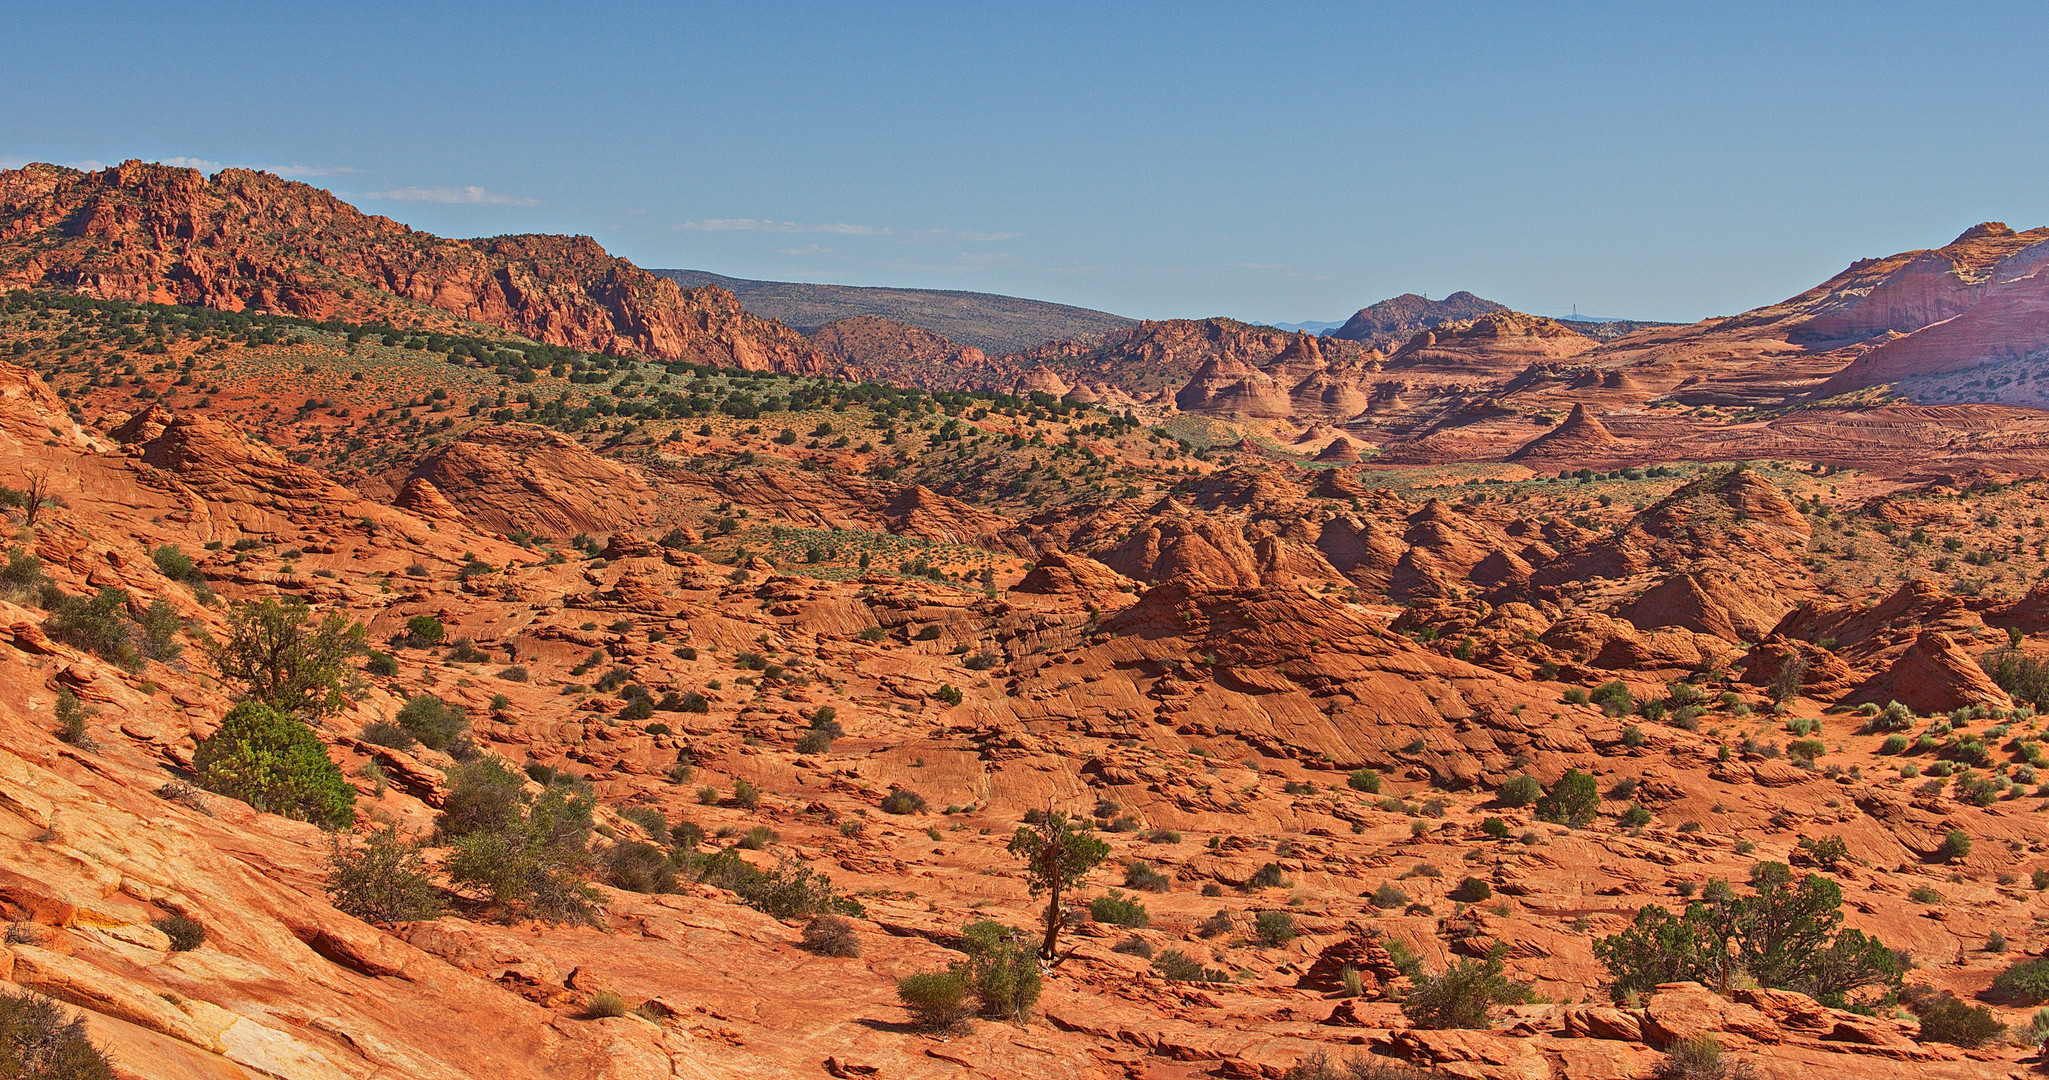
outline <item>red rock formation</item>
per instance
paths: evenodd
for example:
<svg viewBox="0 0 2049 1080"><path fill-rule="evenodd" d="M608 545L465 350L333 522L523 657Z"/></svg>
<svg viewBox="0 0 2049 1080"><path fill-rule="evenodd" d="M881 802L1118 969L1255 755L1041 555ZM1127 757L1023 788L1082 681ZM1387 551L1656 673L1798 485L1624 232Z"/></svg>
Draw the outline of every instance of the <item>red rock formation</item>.
<svg viewBox="0 0 2049 1080"><path fill-rule="evenodd" d="M1569 464L1581 462L1603 462L1617 455L1622 445L1600 420L1589 412L1584 404L1575 404L1565 422L1533 439L1509 455L1510 460L1543 464Z"/></svg>
<svg viewBox="0 0 2049 1080"><path fill-rule="evenodd" d="M821 371L826 363L794 330L745 314L730 294L713 286L686 291L606 252L588 237L526 235L448 241L357 210L325 191L265 173L229 168L209 179L195 170L132 161L91 174L44 164L0 172L0 287L61 288L92 296L408 325L460 332L472 322L503 328L542 342L611 354L634 354L787 372Z"/></svg>
<svg viewBox="0 0 2049 1080"><path fill-rule="evenodd" d="M500 424L474 429L458 439L427 452L401 478L398 504L440 518L451 508L476 527L496 532L526 531L561 539L577 532L608 533L649 520L653 503L650 488L638 473L592 453L574 440L547 429L521 424Z"/></svg>

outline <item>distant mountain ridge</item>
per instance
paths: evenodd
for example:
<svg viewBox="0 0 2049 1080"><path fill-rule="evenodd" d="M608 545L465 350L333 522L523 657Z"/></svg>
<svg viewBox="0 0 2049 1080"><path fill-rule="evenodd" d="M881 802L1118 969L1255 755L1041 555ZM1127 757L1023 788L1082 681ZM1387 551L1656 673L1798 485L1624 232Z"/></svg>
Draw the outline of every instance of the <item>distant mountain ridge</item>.
<svg viewBox="0 0 2049 1080"><path fill-rule="evenodd" d="M1400 343L1416 333L1436 325L1511 310L1504 305L1481 298L1468 291L1460 291L1436 301L1411 293L1384 300L1359 310L1329 336L1363 343L1370 347L1383 348Z"/></svg>
<svg viewBox="0 0 2049 1080"><path fill-rule="evenodd" d="M740 279L698 270L653 268L649 271L687 289L713 284L733 294L750 314L779 321L808 334L836 321L855 316L877 316L936 333L954 343L974 347L993 357L1017 353L1053 341L1093 338L1134 328L1139 321L1096 310L1011 296L966 291L873 287Z"/></svg>

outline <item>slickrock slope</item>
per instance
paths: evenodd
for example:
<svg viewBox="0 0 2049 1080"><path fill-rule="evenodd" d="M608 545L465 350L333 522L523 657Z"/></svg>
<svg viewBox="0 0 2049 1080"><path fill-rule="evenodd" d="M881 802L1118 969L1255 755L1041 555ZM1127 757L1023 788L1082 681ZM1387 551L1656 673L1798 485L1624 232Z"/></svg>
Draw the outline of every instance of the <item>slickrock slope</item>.
<svg viewBox="0 0 2049 1080"><path fill-rule="evenodd" d="M604 251L588 237L520 236L448 241L357 210L323 190L263 173L228 168L210 179L195 170L132 161L91 174L44 164L0 172L0 285L10 288L59 287L102 298L181 303L227 310L267 310L325 319L454 330L478 323L509 330L538 341L611 354L632 353L777 371L822 371L824 362L794 330L745 313L730 294L713 286L688 292Z"/></svg>

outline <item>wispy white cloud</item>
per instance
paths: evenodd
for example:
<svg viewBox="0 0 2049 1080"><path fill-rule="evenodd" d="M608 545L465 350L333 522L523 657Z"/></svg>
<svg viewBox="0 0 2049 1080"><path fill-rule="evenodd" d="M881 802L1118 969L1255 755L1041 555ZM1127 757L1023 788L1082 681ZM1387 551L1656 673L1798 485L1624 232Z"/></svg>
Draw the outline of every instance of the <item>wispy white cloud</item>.
<svg viewBox="0 0 2049 1080"><path fill-rule="evenodd" d="M680 224L677 229L712 232L759 232L793 234L798 233L820 233L867 236L892 235L895 230L884 227L839 223L806 224L793 222L750 219L704 219Z"/></svg>
<svg viewBox="0 0 2049 1080"><path fill-rule="evenodd" d="M107 163L89 159L79 161L59 162L55 163L68 168L89 172L108 168ZM0 168L9 169L18 169L42 159L18 156L0 156Z"/></svg>
<svg viewBox="0 0 2049 1080"><path fill-rule="evenodd" d="M264 171L269 171L281 177L291 179L308 179L355 174L363 171L355 168L343 166L309 166L296 164L292 165L267 167Z"/></svg>
<svg viewBox="0 0 2049 1080"><path fill-rule="evenodd" d="M974 242L992 242L1019 238L1026 234L1019 232L983 232L942 228L932 228L900 230L890 227L840 223L805 223L759 219L702 219L679 224L677 229L707 232L754 232L788 234L816 233L855 236L898 236L928 238L949 238Z"/></svg>
<svg viewBox="0 0 2049 1080"><path fill-rule="evenodd" d="M478 186L407 186L386 190L361 193L359 198L408 202L424 202L455 205L538 206L538 200L494 192Z"/></svg>
<svg viewBox="0 0 2049 1080"><path fill-rule="evenodd" d="M222 162L182 156L174 156L161 159L161 164L177 167L197 169L203 172L211 173L220 171L223 167Z"/></svg>

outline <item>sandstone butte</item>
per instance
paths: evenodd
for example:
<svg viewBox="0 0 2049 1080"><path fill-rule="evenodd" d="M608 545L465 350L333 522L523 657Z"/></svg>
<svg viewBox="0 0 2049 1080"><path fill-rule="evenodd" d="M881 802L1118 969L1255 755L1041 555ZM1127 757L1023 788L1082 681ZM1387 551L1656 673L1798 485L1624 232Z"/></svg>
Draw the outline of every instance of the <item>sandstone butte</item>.
<svg viewBox="0 0 2049 1080"><path fill-rule="evenodd" d="M1482 310L1378 349L1214 321L1144 324L1120 339L991 368L1002 389L1090 395L1104 406L846 404L783 414L599 421L549 430L486 374L385 351L195 334L61 335L56 307L8 296L0 330L23 363L0 362L0 485L48 484L48 503L8 509L8 557L71 598L122 588L131 617L168 604L182 651L124 665L82 646L12 569L0 605L0 982L64 1002L127 1077L1282 1077L1318 1053L1488 1080L1650 1077L1677 1043L1708 1033L1757 1076L2000 1077L2031 1074L2034 1046L1942 1043L1907 1013L1839 1011L1787 990L1675 983L1617 1002L1592 945L1648 904L1676 910L1713 880L1743 885L1763 860L1834 879L1848 924L1910 954L1916 993L1950 992L2021 1030L2033 1006L1988 996L1995 974L2042 952L2049 837L2032 773L2041 724L1984 665L2049 657L2049 495L2035 413L1990 405L1834 404L1758 420L1707 403L1810 391L1861 358L2024 288L2016 260L2042 237L1984 226L1946 248L1855 267L1835 283L1752 317L1597 341L1548 320ZM5 264L14 288L255 308L468 333L802 375L752 388L821 385L813 373L964 355L887 326L844 327L830 352L698 291L652 289L590 245L425 239L265 176L127 166L94 175L37 167L4 176L4 236L96 236ZM357 794L357 820L425 837L448 800L453 757L364 737L421 693L462 708L475 751L537 778L568 771L596 797L594 926L506 920L446 875L447 846L426 849L444 916L372 925L331 904L328 831L188 787L195 750L244 690L208 657L236 602L284 595L361 622L391 667L356 670L344 708L314 730ZM956 961L968 921L1032 926L1041 908L1005 843L1028 812L1049 807L1096 822L1108 847L1031 1019L925 1033L898 1002L896 979ZM632 892L602 869L614 846L660 840L649 814L763 869L794 859L861 901L856 957L807 951L802 931L703 881ZM1415 1027L1400 953L1430 972L1492 953L1539 996L1466 1031ZM1572 768L1597 778L1599 816L1571 829L1500 798L1519 774L1553 787ZM1118 418L1174 423L1180 395L1229 437L1193 452ZM1896 702L1929 746L1894 752L1858 707ZM1099 923L1084 903L1119 888L1146 905L1146 925ZM1146 957L1175 949L1222 973L1221 982L1169 981ZM179 952L157 923L178 914L205 925L205 943ZM1034 464L1028 479L975 484L1003 449ZM639 715L625 685L704 703ZM366 374L345 404L310 388L331 371ZM440 646L405 643L406 621L425 614L448 628ZM299 224L242 233L224 206ZM1834 837L1850 855L1823 868L1801 842ZM845 734L798 748L824 705ZM88 709L77 737L58 739L60 699ZM1260 936L1271 912L1292 917L1294 937Z"/></svg>

